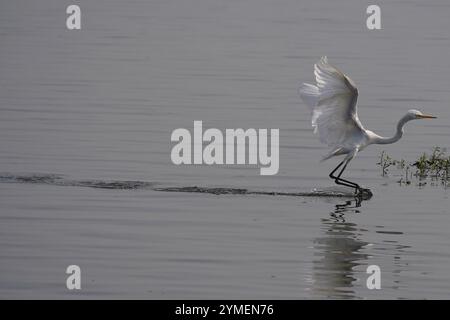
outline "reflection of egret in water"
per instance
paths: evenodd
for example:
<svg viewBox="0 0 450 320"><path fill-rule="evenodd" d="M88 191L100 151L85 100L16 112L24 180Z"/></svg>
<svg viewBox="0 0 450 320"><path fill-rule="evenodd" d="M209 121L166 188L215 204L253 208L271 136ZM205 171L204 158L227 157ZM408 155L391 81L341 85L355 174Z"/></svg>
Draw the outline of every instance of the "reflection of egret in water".
<svg viewBox="0 0 450 320"><path fill-rule="evenodd" d="M385 292L390 289L397 290L404 289L406 285L401 282L401 273L410 269L408 262L404 260L405 250L411 247L402 245L396 240L404 233L397 231L391 231L380 225L374 226L376 234L382 236L376 242L370 244L370 254L368 249L369 242L362 240L363 236L368 239L368 230L361 228L355 223L349 221L352 215L360 213L361 201L357 197L355 200L348 200L341 204L336 204L328 219L323 217L321 227L323 235L314 240L315 258L313 262L313 270L310 279L312 296L316 298L361 298L370 292L366 287L367 274L364 272L369 264L379 264L383 270L384 279L382 286ZM374 233L370 233L372 238ZM385 277L389 275L389 280Z"/></svg>
<svg viewBox="0 0 450 320"><path fill-rule="evenodd" d="M354 200L336 205L335 210L330 214L330 218L326 218L322 219L322 229L326 234L314 240L315 255L319 258L314 260L313 267L312 284L313 290L312 295L324 298L353 298L355 295L353 289L353 284L356 280L354 267L360 265L362 261L367 260L368 255L360 252L362 248L369 244L359 238L364 230L359 229L355 223L346 221L345 214L354 213L359 213L359 207L361 203Z"/></svg>

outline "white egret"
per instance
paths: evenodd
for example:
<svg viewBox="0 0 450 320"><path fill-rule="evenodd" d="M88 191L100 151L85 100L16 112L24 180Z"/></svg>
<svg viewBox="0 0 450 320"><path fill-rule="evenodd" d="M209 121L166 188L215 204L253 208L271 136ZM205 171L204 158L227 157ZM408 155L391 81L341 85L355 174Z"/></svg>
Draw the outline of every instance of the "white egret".
<svg viewBox="0 0 450 320"><path fill-rule="evenodd" d="M424 114L420 111L411 109L398 121L395 134L391 137L384 137L364 128L358 117L357 110L357 103L358 91L354 82L346 75L328 63L327 57L322 57L320 61L314 65L314 72L316 80L316 85L304 83L299 90L301 98L310 108L312 112L312 125L321 142L327 144L332 150L321 160L323 161L337 155L346 155L343 161L328 175L337 184L354 188L357 194L361 194L362 189L358 184L341 178L342 174L351 160L362 150L370 144L390 144L396 142L402 137L404 125L411 120L436 118L433 116ZM342 168L336 176L335 173L342 165Z"/></svg>

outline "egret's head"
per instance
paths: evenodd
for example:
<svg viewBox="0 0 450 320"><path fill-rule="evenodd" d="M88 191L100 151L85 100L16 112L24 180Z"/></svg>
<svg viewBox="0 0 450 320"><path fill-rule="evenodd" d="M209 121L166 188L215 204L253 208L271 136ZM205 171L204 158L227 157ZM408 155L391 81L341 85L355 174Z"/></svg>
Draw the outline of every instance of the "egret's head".
<svg viewBox="0 0 450 320"><path fill-rule="evenodd" d="M433 119L437 117L427 114L425 114L418 110L412 109L410 110L409 110L407 114L410 118L411 120L418 119Z"/></svg>

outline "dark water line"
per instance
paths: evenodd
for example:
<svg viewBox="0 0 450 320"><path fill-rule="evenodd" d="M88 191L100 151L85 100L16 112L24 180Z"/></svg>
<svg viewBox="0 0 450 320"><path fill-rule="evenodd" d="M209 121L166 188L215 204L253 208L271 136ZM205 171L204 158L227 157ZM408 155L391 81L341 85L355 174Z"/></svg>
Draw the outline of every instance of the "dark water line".
<svg viewBox="0 0 450 320"><path fill-rule="evenodd" d="M140 181L128 181L124 180L120 181L92 180L79 180L65 179L62 175L54 174L34 174L20 175L8 173L6 174L0 174L0 183L16 183L43 184L57 186L64 186L85 187L105 189L124 190L149 190L163 192L177 192L200 193L219 195L254 195L277 196L306 197L333 197L354 198L353 191L333 190L314 190L307 192L287 192L251 190L243 188L215 187L183 186L179 187L157 187L158 183L154 182Z"/></svg>

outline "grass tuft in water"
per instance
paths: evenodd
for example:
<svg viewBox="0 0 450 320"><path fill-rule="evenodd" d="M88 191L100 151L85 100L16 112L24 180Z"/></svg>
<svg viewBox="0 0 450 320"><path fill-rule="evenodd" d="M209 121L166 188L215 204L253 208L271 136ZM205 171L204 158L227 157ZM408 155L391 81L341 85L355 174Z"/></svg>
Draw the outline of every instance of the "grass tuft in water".
<svg viewBox="0 0 450 320"><path fill-rule="evenodd" d="M434 147L430 154L424 153L417 159L411 163L403 159L399 160L394 159L384 151L381 152L379 160L376 164L380 167L382 176L388 176L395 168L396 172L392 175L400 175L400 179L398 183L407 185L411 184L413 180L416 180L418 186L423 186L427 184L427 180L431 180L434 185L438 182L446 187L450 184L450 156L446 154L446 148Z"/></svg>

